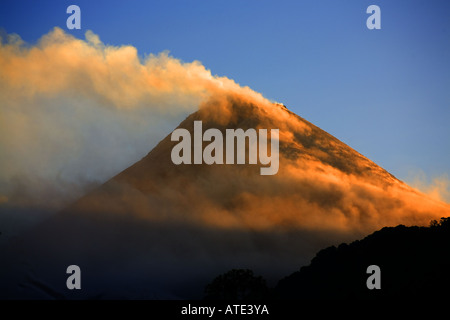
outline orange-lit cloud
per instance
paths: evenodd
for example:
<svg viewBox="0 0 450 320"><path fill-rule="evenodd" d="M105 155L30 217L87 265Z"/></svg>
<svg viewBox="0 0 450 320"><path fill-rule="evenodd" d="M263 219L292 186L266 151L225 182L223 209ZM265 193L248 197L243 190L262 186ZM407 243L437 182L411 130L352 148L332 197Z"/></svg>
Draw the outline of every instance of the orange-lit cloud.
<svg viewBox="0 0 450 320"><path fill-rule="evenodd" d="M255 100L266 101L261 95L247 88L243 88L228 78L215 76L198 61L186 63L172 57L166 52L155 55L139 56L134 46L112 46L102 43L97 35L88 30L85 40L77 39L56 27L34 45L24 43L18 35L9 35L0 42L0 147L0 195L14 204L18 190L26 185L29 195L46 193L38 186L45 185L51 194L26 200L46 207L57 208L83 194L79 186L68 199L65 186L103 182L142 157L184 117L197 109L202 102L212 98L221 100L225 93L234 92ZM49 198L67 200L49 202ZM19 198L26 199L22 191Z"/></svg>
<svg viewBox="0 0 450 320"><path fill-rule="evenodd" d="M221 91L241 93L264 101L263 97L248 88L242 88L233 81L225 77L214 76L198 61L186 63L169 56L166 51L157 55L151 54L143 58L138 56L137 49L132 46L124 46L116 47L103 44L97 35L90 31L86 32L86 40L77 39L57 27L51 32L40 39L37 45L31 46L23 43L18 36L10 35L8 41L0 46L1 84L7 89L3 94L9 93L12 97L16 94L30 98L71 94L73 98L87 96L103 106L129 109L142 107L151 108L170 113L179 109L191 111L196 109L201 101Z"/></svg>

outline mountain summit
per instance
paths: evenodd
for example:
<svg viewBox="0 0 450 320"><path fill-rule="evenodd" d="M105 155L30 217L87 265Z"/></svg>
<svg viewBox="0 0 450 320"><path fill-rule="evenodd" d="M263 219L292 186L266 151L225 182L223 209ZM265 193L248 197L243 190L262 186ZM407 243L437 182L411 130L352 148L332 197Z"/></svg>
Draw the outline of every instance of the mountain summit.
<svg viewBox="0 0 450 320"><path fill-rule="evenodd" d="M336 243L350 240L385 226L426 224L433 219L450 214L449 206L429 198L399 180L371 161L331 135L291 112L284 105L273 103L257 103L238 95L228 95L205 103L178 126L194 135L194 121L202 121L203 130L218 129L225 137L226 129L279 129L279 169L275 175L260 175L261 164L173 164L171 157L172 148L178 143L167 136L142 159L72 205L36 228L15 245L15 253L20 247L30 265L10 283L9 291L20 283L20 288L28 288L17 295L38 296L44 291L71 297L193 298L203 296L201 289L212 276L232 268L251 268L263 274L270 280L292 271L293 267L307 263L317 250ZM69 292L65 286L67 265L80 265L85 283L81 292ZM210 142L203 142L204 149Z"/></svg>

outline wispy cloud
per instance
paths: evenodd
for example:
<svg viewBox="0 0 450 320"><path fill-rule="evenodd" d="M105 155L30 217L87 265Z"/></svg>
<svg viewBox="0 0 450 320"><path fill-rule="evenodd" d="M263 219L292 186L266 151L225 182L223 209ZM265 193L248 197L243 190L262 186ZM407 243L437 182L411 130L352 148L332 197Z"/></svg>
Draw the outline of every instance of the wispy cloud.
<svg viewBox="0 0 450 320"><path fill-rule="evenodd" d="M428 177L426 175L422 170L416 170L410 173L407 180L408 184L426 194L430 197L437 200L447 202L445 203L450 203L450 179L447 173L440 176Z"/></svg>

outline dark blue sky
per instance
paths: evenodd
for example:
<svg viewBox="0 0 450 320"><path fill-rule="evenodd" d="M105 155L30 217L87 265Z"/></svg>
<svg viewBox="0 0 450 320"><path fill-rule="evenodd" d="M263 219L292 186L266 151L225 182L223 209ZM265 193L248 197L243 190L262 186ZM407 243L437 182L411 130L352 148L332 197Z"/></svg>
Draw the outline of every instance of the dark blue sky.
<svg viewBox="0 0 450 320"><path fill-rule="evenodd" d="M423 170L429 178L450 173L450 18L450 1L383 0L249 1L0 1L0 27L9 33L18 33L25 41L33 43L56 25L82 39L88 29L99 35L104 43L114 45L130 44L136 47L141 55L169 50L171 55L184 61L200 60L214 74L228 77L261 93L268 98L284 103L296 113L332 134L400 178L408 180L411 171ZM81 7L81 30L71 31L66 29L66 9L72 3ZM367 8L371 3L381 7L381 30L370 30L366 28Z"/></svg>

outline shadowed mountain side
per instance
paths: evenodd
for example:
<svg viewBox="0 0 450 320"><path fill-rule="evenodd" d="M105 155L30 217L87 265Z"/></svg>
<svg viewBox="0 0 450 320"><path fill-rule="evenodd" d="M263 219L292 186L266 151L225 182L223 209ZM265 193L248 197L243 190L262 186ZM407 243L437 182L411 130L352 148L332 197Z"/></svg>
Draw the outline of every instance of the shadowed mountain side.
<svg viewBox="0 0 450 320"><path fill-rule="evenodd" d="M320 251L311 262L309 266L302 267L299 271L281 280L275 290L276 296L281 299L354 298L360 299L383 298L394 298L398 299L411 298L436 298L441 299L449 296L448 291L450 284L450 218L442 218L440 224L435 224L430 227L406 227L402 225L395 227L387 227L373 233L362 240L353 242L348 245L344 243L337 247L333 246ZM369 265L376 265L380 267L381 273L381 289L375 289L369 290L366 285L366 280L370 275L366 271Z"/></svg>
<svg viewBox="0 0 450 320"><path fill-rule="evenodd" d="M15 296L34 296L45 287L47 293L59 290L69 297L187 298L202 297L204 285L215 275L233 268L249 268L271 281L292 271L292 266L305 264L322 247L354 239L386 225L409 224L424 224L437 217L450 215L448 205L430 199L409 187L372 162L332 136L277 104L255 104L244 97L227 95L207 102L178 126L192 133L195 120L203 120L203 131L215 127L223 133L230 128L279 129L279 172L272 176L260 176L260 165L174 165L171 160L171 150L176 143L167 136L145 157L63 211L37 227L10 247L10 259L28 262L20 268L23 272L11 271L12 276L0 286L9 286L7 293L21 285ZM73 263L82 268L84 288L80 292L70 292L65 287L65 269ZM27 277L34 279L31 285L27 282Z"/></svg>

